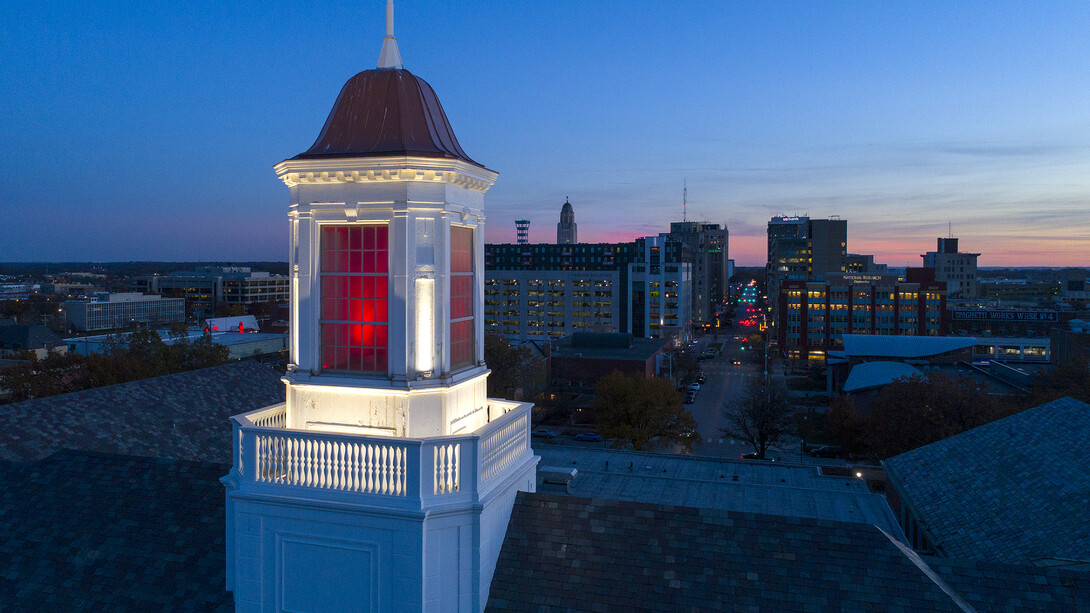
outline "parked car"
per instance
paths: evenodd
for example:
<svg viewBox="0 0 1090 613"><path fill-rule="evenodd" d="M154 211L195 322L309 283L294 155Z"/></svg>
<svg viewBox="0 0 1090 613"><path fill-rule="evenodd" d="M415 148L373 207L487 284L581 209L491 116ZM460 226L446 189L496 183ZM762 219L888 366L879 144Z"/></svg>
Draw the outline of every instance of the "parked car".
<svg viewBox="0 0 1090 613"><path fill-rule="evenodd" d="M693 404L697 395L696 391L689 391L685 397L685 404Z"/></svg>
<svg viewBox="0 0 1090 613"><path fill-rule="evenodd" d="M538 428L532 431L532 436L543 438L554 438L558 435L555 432L546 428Z"/></svg>
<svg viewBox="0 0 1090 613"><path fill-rule="evenodd" d="M688 388L691 392L696 392L700 390L700 383L696 382L691 382Z"/></svg>
<svg viewBox="0 0 1090 613"><path fill-rule="evenodd" d="M740 455L740 459L749 460L776 461L772 458L760 458L757 453L749 453Z"/></svg>
<svg viewBox="0 0 1090 613"><path fill-rule="evenodd" d="M697 375L696 380L698 383L703 384L706 380L706 376L702 373L701 373Z"/></svg>
<svg viewBox="0 0 1090 613"><path fill-rule="evenodd" d="M598 442L602 440L602 438L599 434L592 432L588 433L581 433L575 436L575 439L579 441Z"/></svg>
<svg viewBox="0 0 1090 613"><path fill-rule="evenodd" d="M839 458L842 453L841 447L837 446L828 445L826 446L817 447L810 450L810 455L814 457L831 458Z"/></svg>

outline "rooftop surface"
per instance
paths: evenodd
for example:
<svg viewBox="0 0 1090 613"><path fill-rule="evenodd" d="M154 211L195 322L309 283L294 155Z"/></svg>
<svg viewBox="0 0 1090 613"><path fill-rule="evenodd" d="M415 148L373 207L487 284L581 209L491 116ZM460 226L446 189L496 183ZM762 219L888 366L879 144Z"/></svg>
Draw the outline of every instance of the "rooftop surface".
<svg viewBox="0 0 1090 613"><path fill-rule="evenodd" d="M1053 559L1090 561L1090 454L1090 405L1065 397L894 457L884 462L888 478L924 525L937 549L946 556L1007 563L1026 564Z"/></svg>
<svg viewBox="0 0 1090 613"><path fill-rule="evenodd" d="M876 361L859 364L852 368L843 386L843 392L856 392L888 385L897 379L905 377L922 376L923 372L911 365L899 362Z"/></svg>
<svg viewBox="0 0 1090 613"><path fill-rule="evenodd" d="M78 451L62 451L36 463L21 466L0 462L0 535L0 611L234 611L233 599L225 589L225 519L223 486L217 480L231 469L229 465L121 456Z"/></svg>
<svg viewBox="0 0 1090 613"><path fill-rule="evenodd" d="M884 497L870 493L861 479L820 475L817 467L783 463L623 451L552 445L537 445L533 450L540 456L539 473L547 467L577 468L578 475L571 485L571 495L592 498L603 498L829 520L877 525L890 534L903 538L901 530Z"/></svg>
<svg viewBox="0 0 1090 613"><path fill-rule="evenodd" d="M593 344L593 338L576 347L572 343L572 336L561 337L552 347L552 354L554 358L576 358L610 360L622 360L645 361L661 350L668 341L661 339L633 338L631 346L615 346L615 340L612 334L595 335L603 338L603 344Z"/></svg>
<svg viewBox="0 0 1090 613"><path fill-rule="evenodd" d="M843 352L848 358L857 357L923 358L972 347L980 343L973 337L939 337L917 336L875 335L843 334Z"/></svg>
<svg viewBox="0 0 1090 613"><path fill-rule="evenodd" d="M0 325L0 351L20 351L44 348L48 346L55 346L63 344L60 337L50 330L47 326L39 324L11 324L7 325Z"/></svg>
<svg viewBox="0 0 1090 613"><path fill-rule="evenodd" d="M231 416L285 401L285 388L276 369L253 361L239 361L220 366L4 405L0 411L0 461L32 461L41 459L62 448L197 461L231 462Z"/></svg>
<svg viewBox="0 0 1090 613"><path fill-rule="evenodd" d="M359 72L345 83L316 142L296 159L309 159L327 157L378 157L411 156L458 159L480 166L463 151L435 92L427 82L404 69L387 68Z"/></svg>
<svg viewBox="0 0 1090 613"><path fill-rule="evenodd" d="M1090 604L1085 577L1071 571L952 563L921 558L870 525L613 500L518 493L490 591L487 611L773 611L1065 611Z"/></svg>

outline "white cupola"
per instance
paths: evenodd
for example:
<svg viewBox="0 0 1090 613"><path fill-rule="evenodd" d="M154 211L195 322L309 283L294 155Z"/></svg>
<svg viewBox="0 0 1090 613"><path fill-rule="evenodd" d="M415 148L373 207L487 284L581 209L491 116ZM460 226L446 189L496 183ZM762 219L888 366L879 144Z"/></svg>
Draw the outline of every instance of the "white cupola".
<svg viewBox="0 0 1090 613"><path fill-rule="evenodd" d="M392 0L387 1L387 27L378 68L357 74L344 85L315 143L307 151L274 166L277 176L290 188L291 360L285 377L286 403L234 418L236 464L224 482L228 489L228 588L234 590L237 610L482 611L516 490L534 490L537 459L529 445L530 405L487 398L483 342L483 197L498 175L465 155L431 86L403 68L393 29Z"/></svg>

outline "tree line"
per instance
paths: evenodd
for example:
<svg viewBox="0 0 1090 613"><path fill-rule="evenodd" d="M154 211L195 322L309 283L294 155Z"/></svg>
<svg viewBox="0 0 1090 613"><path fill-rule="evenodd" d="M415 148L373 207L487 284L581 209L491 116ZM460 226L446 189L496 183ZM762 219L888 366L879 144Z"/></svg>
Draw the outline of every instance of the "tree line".
<svg viewBox="0 0 1090 613"><path fill-rule="evenodd" d="M26 361L0 372L0 388L10 391L4 402L15 402L61 394L224 364L229 360L229 349L225 346L214 343L208 334L190 343L183 331L172 331L173 343L167 344L156 331L144 329L110 338L101 353L93 353L86 356L74 352L65 354L52 353L41 361L31 354Z"/></svg>

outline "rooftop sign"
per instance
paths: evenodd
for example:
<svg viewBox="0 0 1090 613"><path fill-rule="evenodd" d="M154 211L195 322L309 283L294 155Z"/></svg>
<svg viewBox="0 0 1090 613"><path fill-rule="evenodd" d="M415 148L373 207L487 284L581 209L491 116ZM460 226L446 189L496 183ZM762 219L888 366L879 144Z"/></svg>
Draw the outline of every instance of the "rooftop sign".
<svg viewBox="0 0 1090 613"><path fill-rule="evenodd" d="M998 322L1007 321L1030 322L1058 322L1058 311L1023 311L1001 310L969 309L953 309L951 313L953 321L979 321Z"/></svg>

